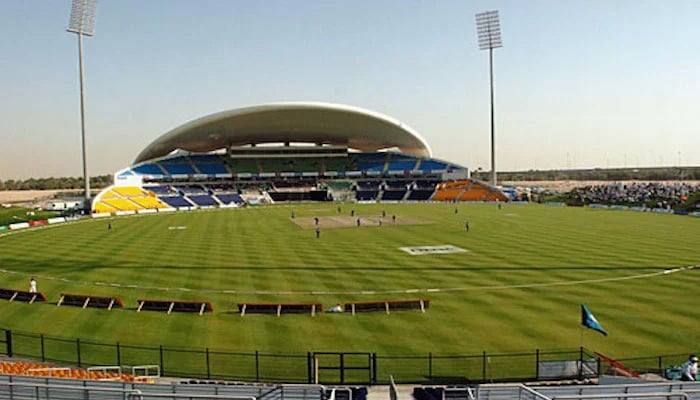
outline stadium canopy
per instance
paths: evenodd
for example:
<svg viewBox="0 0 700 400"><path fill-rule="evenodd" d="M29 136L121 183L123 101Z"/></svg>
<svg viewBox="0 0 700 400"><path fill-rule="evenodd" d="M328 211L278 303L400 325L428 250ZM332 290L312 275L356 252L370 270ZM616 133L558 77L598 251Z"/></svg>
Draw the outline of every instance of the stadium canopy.
<svg viewBox="0 0 700 400"><path fill-rule="evenodd" d="M160 136L146 147L135 159L134 164L165 156L178 149L196 153L204 153L231 147L272 143L307 143L343 146L365 152L394 148L398 148L402 153L420 157L432 157L431 151L427 143L416 131L399 121L379 113L351 106L327 103L311 102L286 102L266 104L220 112L191 121Z"/></svg>

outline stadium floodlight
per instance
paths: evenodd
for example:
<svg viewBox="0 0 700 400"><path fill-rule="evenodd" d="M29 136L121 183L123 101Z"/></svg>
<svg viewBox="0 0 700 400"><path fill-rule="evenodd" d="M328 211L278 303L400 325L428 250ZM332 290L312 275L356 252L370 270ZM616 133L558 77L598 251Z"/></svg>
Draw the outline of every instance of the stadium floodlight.
<svg viewBox="0 0 700 400"><path fill-rule="evenodd" d="M494 110L493 64L493 49L502 47L500 24L498 11L488 11L476 14L476 21L478 41L480 50L489 50L489 71L490 93L490 109L491 131L491 184L495 186L497 182L496 175L495 150L495 133Z"/></svg>
<svg viewBox="0 0 700 400"><path fill-rule="evenodd" d="M90 187L89 178L87 170L86 128L85 117L85 96L84 73L83 51L82 40L83 35L92 36L94 32L94 27L96 12L96 0L73 0L68 30L66 31L77 34L78 39L79 59L80 100L81 114L82 163L83 165L83 174L85 189L85 194L86 208L90 208Z"/></svg>

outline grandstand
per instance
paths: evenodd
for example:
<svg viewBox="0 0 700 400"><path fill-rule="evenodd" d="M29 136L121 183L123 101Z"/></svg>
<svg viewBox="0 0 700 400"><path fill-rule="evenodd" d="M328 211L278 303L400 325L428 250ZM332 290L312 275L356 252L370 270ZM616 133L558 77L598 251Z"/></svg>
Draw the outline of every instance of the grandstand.
<svg viewBox="0 0 700 400"><path fill-rule="evenodd" d="M457 164L433 158L429 146L419 134L401 122L374 112L354 107L324 103L295 102L270 104L227 111L207 116L178 127L156 139L139 154L133 165L115 173L115 185L104 190L94 199L92 209L96 213L113 213L184 208L201 208L246 205L244 191L272 202L345 200L398 202L403 201L506 201L506 196L497 189L469 178L468 168ZM437 186L446 182L454 182L448 187Z"/></svg>
<svg viewBox="0 0 700 400"><path fill-rule="evenodd" d="M100 213L108 212L109 213L120 211L131 211L147 209L158 209L169 208L168 204L158 197L156 193L151 191L145 190L140 187L132 186L111 186L102 191L95 199L93 208L95 212Z"/></svg>

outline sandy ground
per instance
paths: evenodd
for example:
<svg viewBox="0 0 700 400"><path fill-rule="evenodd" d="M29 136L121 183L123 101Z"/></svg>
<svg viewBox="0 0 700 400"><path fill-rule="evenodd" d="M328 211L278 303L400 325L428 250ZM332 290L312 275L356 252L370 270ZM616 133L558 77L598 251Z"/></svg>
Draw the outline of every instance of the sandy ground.
<svg viewBox="0 0 700 400"><path fill-rule="evenodd" d="M10 191L0 191L0 203L5 204L5 203L18 204L33 204L42 202L53 198L58 193L69 193L72 191L63 189L65 190L32 190ZM74 191L76 196L80 195L81 190Z"/></svg>

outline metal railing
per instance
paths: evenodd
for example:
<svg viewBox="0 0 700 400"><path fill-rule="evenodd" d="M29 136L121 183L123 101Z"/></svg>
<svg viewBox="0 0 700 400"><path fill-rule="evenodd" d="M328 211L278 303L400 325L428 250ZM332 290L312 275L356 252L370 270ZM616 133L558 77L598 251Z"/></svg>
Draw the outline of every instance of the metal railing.
<svg viewBox="0 0 700 400"><path fill-rule="evenodd" d="M77 338L71 339L31 333L13 331L0 328L0 352L10 356L27 357L45 362L76 366L80 368L110 365L140 365L153 364L159 367L161 376L178 376L196 379L217 379L254 382L316 383L315 370L323 373L318 383L327 384L388 384L388 378L383 380L376 377L387 377L391 373L396 383L435 384L464 384L469 383L535 381L542 374L541 367L553 362L572 361L581 365L591 362L598 366L596 357L584 348L556 351L535 351L518 353L489 353L458 355L428 353L401 355L389 355L373 353L333 353L337 355L345 355L347 361L338 363L334 357L323 358L317 362L313 352L298 354L263 353L259 351L243 352L232 352L209 349L194 349L99 342ZM577 376L564 376L560 378L579 378L596 376L598 371L579 370ZM320 362L329 364L316 365Z"/></svg>
<svg viewBox="0 0 700 400"><path fill-rule="evenodd" d="M552 400L582 400L605 399L643 399L653 398L668 399L679 397L685 400L689 400L691 398L687 393L679 391L672 392L664 392L642 393L603 393L587 395L570 395L556 396L552 397Z"/></svg>
<svg viewBox="0 0 700 400"><path fill-rule="evenodd" d="M553 400L543 394L542 394L531 388L522 384L482 384L477 387L475 396L476 400L506 399L519 400Z"/></svg>

